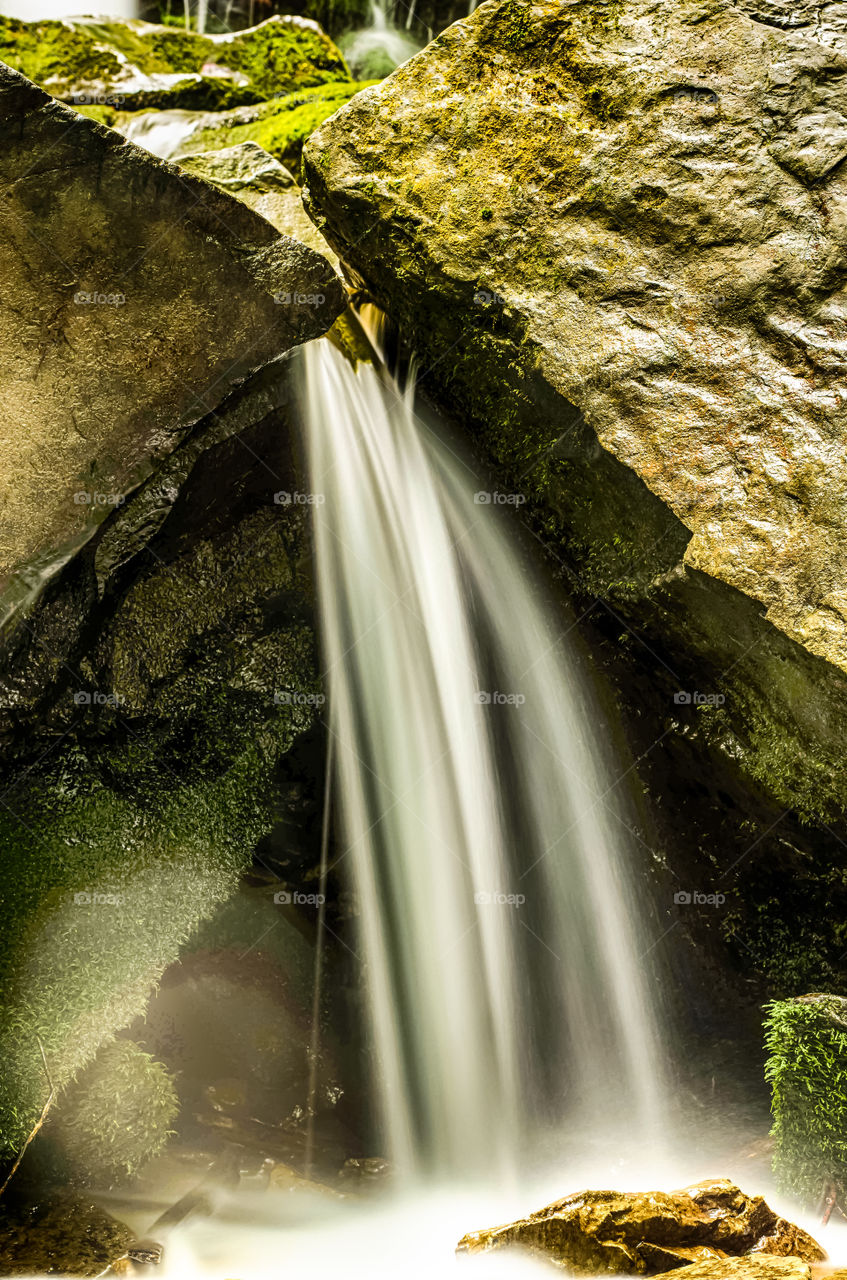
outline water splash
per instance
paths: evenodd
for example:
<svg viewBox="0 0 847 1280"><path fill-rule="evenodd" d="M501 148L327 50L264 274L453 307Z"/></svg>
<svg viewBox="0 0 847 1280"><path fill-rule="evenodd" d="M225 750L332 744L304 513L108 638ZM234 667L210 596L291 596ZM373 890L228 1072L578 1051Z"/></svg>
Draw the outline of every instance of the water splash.
<svg viewBox="0 0 847 1280"><path fill-rule="evenodd" d="M663 1101L657 1021L640 955L648 946L628 881L633 845L601 744L604 732L564 620L548 612L539 587L498 508L518 506L520 495L489 494L436 434L416 417L412 399L371 365L351 367L325 339L303 349L304 397L315 504L317 572L346 860L357 891L387 1141L403 1169L442 1176L501 1171L566 1122L605 1132L616 1123L641 1139L657 1131Z"/></svg>

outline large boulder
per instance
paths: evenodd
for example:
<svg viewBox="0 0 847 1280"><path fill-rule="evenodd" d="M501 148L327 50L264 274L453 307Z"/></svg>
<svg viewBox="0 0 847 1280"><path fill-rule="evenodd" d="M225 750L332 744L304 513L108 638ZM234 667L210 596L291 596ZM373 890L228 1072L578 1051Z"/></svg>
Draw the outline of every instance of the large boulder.
<svg viewBox="0 0 847 1280"><path fill-rule="evenodd" d="M478 1253L504 1247L517 1247L542 1255L563 1268L581 1273L654 1274L734 1256L760 1253L812 1262L826 1258L824 1251L806 1232L776 1215L760 1196L749 1197L728 1180L713 1180L675 1192L628 1193L587 1191L570 1195L521 1220L500 1227L469 1233L458 1244L459 1253Z"/></svg>
<svg viewBox="0 0 847 1280"><path fill-rule="evenodd" d="M381 84L358 95L310 138L303 153L307 208L352 275L388 313L417 355L421 389L468 427L497 488L526 498L519 510L574 595L595 652L621 690L640 773L659 803L642 838L675 875L665 887L668 923L717 948L716 934L735 949L737 965L783 991L837 982L843 946L834 923L847 905L839 870L847 788L843 735L847 712L847 505L844 272L847 259L847 68L833 7L820 23L811 7L672 0L667 4L489 0ZM687 910L694 889L722 894L726 910Z"/></svg>
<svg viewBox="0 0 847 1280"><path fill-rule="evenodd" d="M180 172L60 104L15 72L0 67L0 121L5 137L0 172L8 196L0 212L0 256L5 284L0 317L0 338L6 358L0 381L0 402L9 427L0 443L4 519L0 536L0 581L15 599L46 566L82 543L105 512L119 504L165 454L248 373L330 326L342 307L342 288L331 266L314 251L283 236L248 207L200 179Z"/></svg>

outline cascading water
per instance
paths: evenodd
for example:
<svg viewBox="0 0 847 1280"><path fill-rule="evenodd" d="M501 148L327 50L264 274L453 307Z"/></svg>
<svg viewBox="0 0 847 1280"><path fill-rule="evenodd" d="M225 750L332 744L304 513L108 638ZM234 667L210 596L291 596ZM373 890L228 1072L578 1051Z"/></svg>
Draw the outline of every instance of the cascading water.
<svg viewBox="0 0 847 1280"><path fill-rule="evenodd" d="M415 414L412 398L370 364L354 368L324 339L303 348L302 361L315 520L317 571L343 840L340 862L349 864L357 894L387 1143L403 1169L446 1176L501 1169L562 1122L603 1132L612 1116L641 1138L657 1129L663 1085L656 1020L639 956L648 946L628 884L631 841L601 747L603 728L562 621L550 614L497 506L504 495L480 494L471 472Z"/></svg>
<svg viewBox="0 0 847 1280"><path fill-rule="evenodd" d="M361 79L380 78L388 75L397 67L420 51L421 44L389 20L384 0L371 0L371 20L369 26L350 33L341 39L340 46L353 74Z"/></svg>

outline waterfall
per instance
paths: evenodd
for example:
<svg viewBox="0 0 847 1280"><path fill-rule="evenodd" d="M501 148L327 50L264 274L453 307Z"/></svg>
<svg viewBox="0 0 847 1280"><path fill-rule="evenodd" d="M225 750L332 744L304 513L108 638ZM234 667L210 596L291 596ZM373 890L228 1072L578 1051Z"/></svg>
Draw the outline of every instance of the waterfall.
<svg viewBox="0 0 847 1280"><path fill-rule="evenodd" d="M350 364L326 339L308 344L300 354L310 466L318 589L342 834L337 871L350 873L360 916L361 955L368 988L386 1144L402 1168L422 1175L459 1176L513 1167L536 1142L554 1144L563 1127L610 1125L643 1141L660 1127L662 1076L657 1019L641 954L650 946L630 880L634 845L615 781L625 770L607 754L608 733L592 696L569 621L551 607L514 534L520 495L490 493L433 427L419 420L412 399L379 366Z"/></svg>
<svg viewBox="0 0 847 1280"><path fill-rule="evenodd" d="M369 26L349 33L341 38L340 45L352 73L359 78L382 78L420 51L421 43L389 21L385 0L371 0L371 16Z"/></svg>

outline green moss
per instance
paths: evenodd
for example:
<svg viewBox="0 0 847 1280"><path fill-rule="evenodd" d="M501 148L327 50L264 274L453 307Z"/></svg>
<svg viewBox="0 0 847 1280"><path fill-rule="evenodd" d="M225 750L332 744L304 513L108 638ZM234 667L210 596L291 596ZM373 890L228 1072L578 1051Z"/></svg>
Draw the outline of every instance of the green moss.
<svg viewBox="0 0 847 1280"><path fill-rule="evenodd" d="M373 82L339 82L280 98L258 109L250 121L242 122L236 112L224 117L215 125L192 134L186 146L186 155L237 145L246 141L254 141L296 173L299 169L300 157L305 140L328 118L355 94Z"/></svg>
<svg viewBox="0 0 847 1280"><path fill-rule="evenodd" d="M164 1066L129 1040L117 1040L102 1048L93 1061L65 1091L50 1122L50 1132L59 1142L74 1172L85 1181L133 1176L166 1145L179 1109L174 1083Z"/></svg>
<svg viewBox="0 0 847 1280"><path fill-rule="evenodd" d="M842 1200L847 1190L847 999L823 995L773 1002L767 1007L766 1034L767 1061L765 1073L772 1089L773 1135L776 1145L773 1166L779 1189L802 1199L810 1207L819 1201L826 1182L834 1183Z"/></svg>
<svg viewBox="0 0 847 1280"><path fill-rule="evenodd" d="M121 75L123 58L143 74L198 74L205 63L217 63L249 77L253 100L262 100L278 93L348 79L349 73L340 51L323 31L276 16L247 32L219 41L174 27L125 22L50 21L30 23L0 17L0 58L58 96L66 96L82 84L108 84ZM222 84L219 92L235 94L237 86Z"/></svg>
<svg viewBox="0 0 847 1280"><path fill-rule="evenodd" d="M124 700L110 727L93 706L75 723L84 747L70 738L16 780L8 778L0 815L0 843L4 868L4 944L0 958L0 1059L0 1151L17 1151L44 1104L46 1086L38 1044L41 1039L54 1081L61 1088L92 1058L102 1043L144 1010L151 987L195 930L234 890L258 842L272 826L275 764L313 720L309 706L275 704L275 688L316 689L312 631L295 613L303 532L292 520L279 525L275 508L262 508L257 514L163 566L155 559L148 574L134 583L101 645L99 683ZM287 600L285 621L277 619L272 602Z"/></svg>

